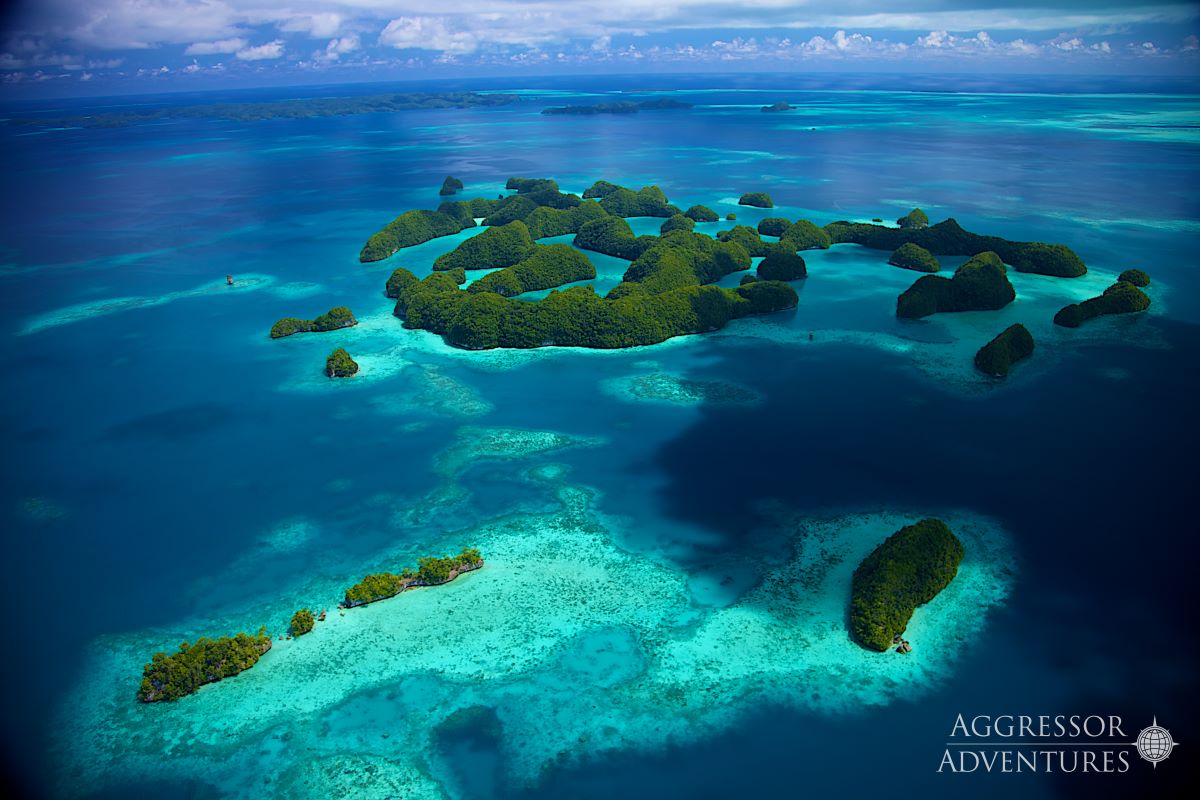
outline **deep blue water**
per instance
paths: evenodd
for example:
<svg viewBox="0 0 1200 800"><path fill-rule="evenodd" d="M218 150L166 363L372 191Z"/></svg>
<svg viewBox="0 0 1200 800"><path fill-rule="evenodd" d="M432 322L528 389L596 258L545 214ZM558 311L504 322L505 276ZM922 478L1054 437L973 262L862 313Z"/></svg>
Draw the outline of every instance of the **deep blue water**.
<svg viewBox="0 0 1200 800"><path fill-rule="evenodd" d="M31 793L39 795L58 766L46 756L51 708L77 678L84 648L97 636L163 626L260 598L328 554L354 573L391 537L367 497L418 497L437 483L429 463L463 424L543 429L610 438L609 447L560 454L574 481L603 491L602 511L630 519L630 547L666 548L684 570L727 552L772 557L758 501L773 499L813 516L881 509L965 508L997 519L1016 539L1020 577L1006 606L990 615L983 640L967 644L952 680L917 701L835 718L767 708L717 738L656 753L616 753L580 767L556 769L520 797L719 797L751 787L759 796L914 791L939 796L1157 791L1197 772L1189 747L1154 772L1137 763L1126 777L944 776L935 767L955 713L1120 713L1143 724L1154 714L1185 743L1195 742L1194 513L1200 307L1194 258L1200 221L1196 95L1035 95L737 90L680 83L697 110L581 119L538 116L544 104L595 101L608 85L581 81L503 108L256 123L174 122L109 130L4 130L0 293L5 451L0 506L8 548L0 594L7 610L3 732L8 771ZM1145 267L1165 287L1166 314L1143 318L1127 337L1066 349L1050 371L976 397L951 390L898 355L850 343L805 349L760 339L697 339L681 349L632 353L614 360L551 358L497 372L433 353L409 354L476 391L491 411L465 420L428 407L385 414L386 404L416 391L406 373L353 392L314 390L303 380L328 349L322 341L267 341L271 321L347 303L362 317L388 309L379 289L392 264L360 266L356 252L367 235L403 209L431 206L447 172L489 196L511 175L548 175L575 192L601 177L632 185L659 183L682 206L766 188L793 218L894 218L915 204L985 233L1069 243L1093 268ZM598 387L645 357L696 380L733 381L762 395L760 405L687 409L615 401ZM31 320L79 303L191 291L232 272L317 288L187 297L25 333ZM194 588L243 556L264 530L299 515L321 526L320 546L278 556L249 581ZM535 499L498 469L479 468L473 505L438 527L467 525ZM889 311L864 304L840 325L801 304L798 326L872 329ZM115 796L190 797L193 787L168 784L114 789ZM756 107L783 98L802 108L795 116L761 115ZM491 764L487 739L446 744ZM478 776L465 787L476 796L513 794Z"/></svg>

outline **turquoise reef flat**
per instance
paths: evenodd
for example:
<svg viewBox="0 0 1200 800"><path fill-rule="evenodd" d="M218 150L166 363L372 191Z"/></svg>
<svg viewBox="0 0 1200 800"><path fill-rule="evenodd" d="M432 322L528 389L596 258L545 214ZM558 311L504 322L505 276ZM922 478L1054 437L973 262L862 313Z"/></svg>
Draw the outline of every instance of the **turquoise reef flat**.
<svg viewBox="0 0 1200 800"><path fill-rule="evenodd" d="M302 639L279 641L255 668L179 701L148 707L131 701L142 660L178 634L152 631L105 637L92 648L83 678L71 693L58 723L69 791L150 779L167 760L176 774L211 784L228 797L250 797L272 787L290 797L308 781L313 797L354 792L363 769L371 770L371 792L440 797L449 790L429 737L454 713L477 706L494 709L501 723L506 780L530 786L546 766L621 748L652 750L717 734L764 700L833 714L910 698L936 687L983 628L989 610L1005 601L1014 573L1010 539L993 521L960 511L944 515L967 547L967 557L951 586L915 614L907 634L919 647L920 658L871 653L850 640L844 622L851 573L863 556L913 516L893 513L858 514L829 519L784 518L793 555L781 566L764 568L755 588L724 607L703 605L691 593L687 574L661 560L623 550L614 538L619 525L594 509L595 490L568 483L562 466L547 463L523 469L524 480L551 494L556 508L548 513L508 515L446 536L447 542L469 543L485 553L487 566L437 590L415 590L376 604L332 615ZM574 446L603 444L551 432L464 428L457 445L438 456L435 470L447 480L432 496L449 496L465 470L480 460L524 461ZM273 530L262 547L284 551L304 544L313 534L302 520ZM335 586L309 585L293 588L317 606L337 600ZM246 618L280 619L295 602L247 610ZM265 785L238 786L246 758L255 760ZM362 704L372 692L384 692L385 700Z"/></svg>

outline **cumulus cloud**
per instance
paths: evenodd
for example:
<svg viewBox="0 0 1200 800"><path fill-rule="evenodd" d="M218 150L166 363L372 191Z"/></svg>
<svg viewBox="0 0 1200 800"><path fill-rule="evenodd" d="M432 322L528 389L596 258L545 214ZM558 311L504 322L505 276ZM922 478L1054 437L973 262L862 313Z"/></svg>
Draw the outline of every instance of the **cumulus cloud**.
<svg viewBox="0 0 1200 800"><path fill-rule="evenodd" d="M1200 39L1194 34L1186 37L1183 41L1182 50L1186 52L1200 50Z"/></svg>
<svg viewBox="0 0 1200 800"><path fill-rule="evenodd" d="M416 16L417 17L401 17L390 21L380 34L378 41L380 45L401 49L423 49L440 51L451 54L466 54L474 52L478 46L478 40L475 34L467 31L451 31L444 18Z"/></svg>
<svg viewBox="0 0 1200 800"><path fill-rule="evenodd" d="M238 60L249 61L269 60L281 58L284 54L284 43L280 40L276 40L261 45L246 47L237 51L235 55Z"/></svg>
<svg viewBox="0 0 1200 800"><path fill-rule="evenodd" d="M185 49L184 54L189 55L233 54L247 47L248 41L243 38L231 38L222 40L209 42L196 42L191 44Z"/></svg>
<svg viewBox="0 0 1200 800"><path fill-rule="evenodd" d="M286 32L300 32L309 34L313 38L321 39L336 35L342 26L343 18L340 14L332 12L321 12L317 13L297 15L284 20L279 25L280 30Z"/></svg>
<svg viewBox="0 0 1200 800"><path fill-rule="evenodd" d="M319 62L331 62L338 61L342 55L357 51L360 47L360 41L357 34L351 34L343 37L331 39L324 50L315 51L312 58Z"/></svg>

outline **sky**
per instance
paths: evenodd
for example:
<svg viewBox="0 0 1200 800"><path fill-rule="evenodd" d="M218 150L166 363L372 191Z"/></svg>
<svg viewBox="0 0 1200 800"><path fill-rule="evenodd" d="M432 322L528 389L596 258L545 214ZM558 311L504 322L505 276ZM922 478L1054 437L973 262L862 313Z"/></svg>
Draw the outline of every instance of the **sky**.
<svg viewBox="0 0 1200 800"><path fill-rule="evenodd" d="M743 71L1200 75L1200 3L1165 0L909 0L905 3L858 0L461 0L440 4L426 0L0 0L0 93L115 94L258 86L517 75Z"/></svg>

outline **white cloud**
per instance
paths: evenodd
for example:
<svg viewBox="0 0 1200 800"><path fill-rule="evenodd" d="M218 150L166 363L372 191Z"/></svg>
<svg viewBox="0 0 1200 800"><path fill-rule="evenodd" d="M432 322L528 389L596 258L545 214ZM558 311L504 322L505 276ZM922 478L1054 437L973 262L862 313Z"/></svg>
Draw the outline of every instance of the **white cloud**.
<svg viewBox="0 0 1200 800"><path fill-rule="evenodd" d="M1186 52L1200 50L1200 39L1194 34L1186 37L1183 41L1183 45L1181 49Z"/></svg>
<svg viewBox="0 0 1200 800"><path fill-rule="evenodd" d="M279 24L280 30L286 32L300 32L309 34L313 38L319 39L335 36L341 28L344 19L340 14L332 12L320 12L311 14L304 14L288 18Z"/></svg>
<svg viewBox="0 0 1200 800"><path fill-rule="evenodd" d="M331 39L323 51L319 50L312 55L317 62L331 62L339 60L341 55L353 52L360 48L360 41L357 34L350 34L343 37Z"/></svg>
<svg viewBox="0 0 1200 800"><path fill-rule="evenodd" d="M185 49L184 54L191 55L232 54L247 47L248 41L243 38L232 38L209 42L194 42Z"/></svg>
<svg viewBox="0 0 1200 800"><path fill-rule="evenodd" d="M478 46L478 40L473 33L465 31L451 31L443 18L415 16L417 17L401 17L390 21L380 34L378 41L380 45L401 49L423 49L440 51L451 54L466 54L474 52Z"/></svg>
<svg viewBox="0 0 1200 800"><path fill-rule="evenodd" d="M264 44L241 49L236 52L236 58L240 60L247 61L269 60L281 58L284 54L284 43L280 40L275 40Z"/></svg>

